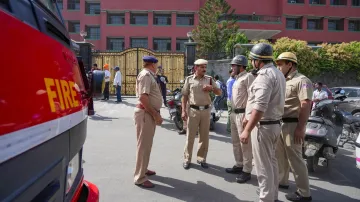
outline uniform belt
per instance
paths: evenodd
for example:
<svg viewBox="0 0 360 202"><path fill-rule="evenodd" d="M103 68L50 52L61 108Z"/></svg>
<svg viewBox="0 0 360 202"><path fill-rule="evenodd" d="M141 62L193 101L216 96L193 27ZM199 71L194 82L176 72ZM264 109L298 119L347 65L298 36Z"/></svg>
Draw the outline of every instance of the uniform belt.
<svg viewBox="0 0 360 202"><path fill-rule="evenodd" d="M261 121L259 122L261 126L262 125L270 125L279 124L280 126L280 120L274 120L272 121Z"/></svg>
<svg viewBox="0 0 360 202"><path fill-rule="evenodd" d="M299 121L298 118L282 118L282 121L285 123L294 123Z"/></svg>
<svg viewBox="0 0 360 202"><path fill-rule="evenodd" d="M136 107L137 108L145 110L145 107L141 104L137 104ZM156 110L159 114L160 112L160 111L155 109L155 112Z"/></svg>
<svg viewBox="0 0 360 202"><path fill-rule="evenodd" d="M204 110L209 108L209 105L202 106L190 105L191 108L198 110Z"/></svg>
<svg viewBox="0 0 360 202"><path fill-rule="evenodd" d="M238 108L233 110L235 114L245 113L245 108Z"/></svg>

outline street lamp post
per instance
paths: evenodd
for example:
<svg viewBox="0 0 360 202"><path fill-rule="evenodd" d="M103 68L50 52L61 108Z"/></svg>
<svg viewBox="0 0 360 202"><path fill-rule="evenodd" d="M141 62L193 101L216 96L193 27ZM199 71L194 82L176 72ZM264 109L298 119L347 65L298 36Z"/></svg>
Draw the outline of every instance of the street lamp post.
<svg viewBox="0 0 360 202"><path fill-rule="evenodd" d="M188 32L187 35L189 41L184 43L185 45L186 51L185 53L186 57L185 72L184 72L187 77L190 73L194 65L196 54L196 47L197 43L192 39L193 35L193 33L192 32Z"/></svg>

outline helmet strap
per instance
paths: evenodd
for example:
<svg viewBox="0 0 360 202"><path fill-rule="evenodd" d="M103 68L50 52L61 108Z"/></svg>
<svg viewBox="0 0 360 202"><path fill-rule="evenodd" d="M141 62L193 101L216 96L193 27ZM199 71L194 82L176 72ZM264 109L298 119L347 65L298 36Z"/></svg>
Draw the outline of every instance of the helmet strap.
<svg viewBox="0 0 360 202"><path fill-rule="evenodd" d="M285 75L284 74L285 78L287 78L289 74L293 67L289 68L289 69Z"/></svg>

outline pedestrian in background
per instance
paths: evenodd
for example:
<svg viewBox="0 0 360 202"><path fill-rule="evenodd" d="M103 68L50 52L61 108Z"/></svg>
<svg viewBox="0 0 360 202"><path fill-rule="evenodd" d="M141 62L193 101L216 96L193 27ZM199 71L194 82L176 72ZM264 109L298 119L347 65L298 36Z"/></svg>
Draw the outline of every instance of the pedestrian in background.
<svg viewBox="0 0 360 202"><path fill-rule="evenodd" d="M167 92L166 84L168 83L168 79L167 78L164 74L164 70L163 70L162 66L159 66L157 72L157 80L160 86L160 87L162 94L164 105L167 106L166 98Z"/></svg>
<svg viewBox="0 0 360 202"><path fill-rule="evenodd" d="M231 103L232 91L233 85L235 81L235 75L233 70L231 68L229 72L230 76L229 79L228 79L226 84L227 88L227 105L228 111L227 128L227 132L229 132L230 134L231 130L230 117L232 109Z"/></svg>
<svg viewBox="0 0 360 202"><path fill-rule="evenodd" d="M110 65L106 64L102 67L104 68L104 73L105 87L103 92L104 98L101 100L109 100L109 90L110 78L111 74L109 70L109 66Z"/></svg>
<svg viewBox="0 0 360 202"><path fill-rule="evenodd" d="M122 76L120 70L120 69L117 65L114 69L116 72L114 79L114 80L113 84L116 90L116 94L117 98L116 102L118 103L122 102L121 92Z"/></svg>
<svg viewBox="0 0 360 202"><path fill-rule="evenodd" d="M153 188L154 184L148 180L148 176L154 175L157 173L148 169L149 161L153 142L153 138L155 133L156 125L161 125L163 120L160 114L160 109L162 105L162 98L159 86L156 79L157 64L158 60L152 56L143 56L144 67L137 77L136 82L136 95L138 98L138 103L135 109L134 115L137 137L136 164L134 179L135 185L145 188Z"/></svg>

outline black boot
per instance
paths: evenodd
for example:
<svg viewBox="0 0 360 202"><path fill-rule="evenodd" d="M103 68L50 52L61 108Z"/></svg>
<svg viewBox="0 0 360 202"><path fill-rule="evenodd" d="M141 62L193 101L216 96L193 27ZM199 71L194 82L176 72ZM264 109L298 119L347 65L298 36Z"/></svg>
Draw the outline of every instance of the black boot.
<svg viewBox="0 0 360 202"><path fill-rule="evenodd" d="M297 192L293 193L287 194L285 196L287 200L297 202L307 202L312 201L312 197L311 196L309 197L304 197L302 196Z"/></svg>
<svg viewBox="0 0 360 202"><path fill-rule="evenodd" d="M228 173L236 174L240 174L241 173L243 168L241 167L234 166L231 168L227 168L224 170Z"/></svg>
<svg viewBox="0 0 360 202"><path fill-rule="evenodd" d="M186 134L187 131L184 129L178 132L179 135L184 134Z"/></svg>
<svg viewBox="0 0 360 202"><path fill-rule="evenodd" d="M251 178L251 173L242 172L238 177L236 177L237 184L238 183L244 183L250 180Z"/></svg>

